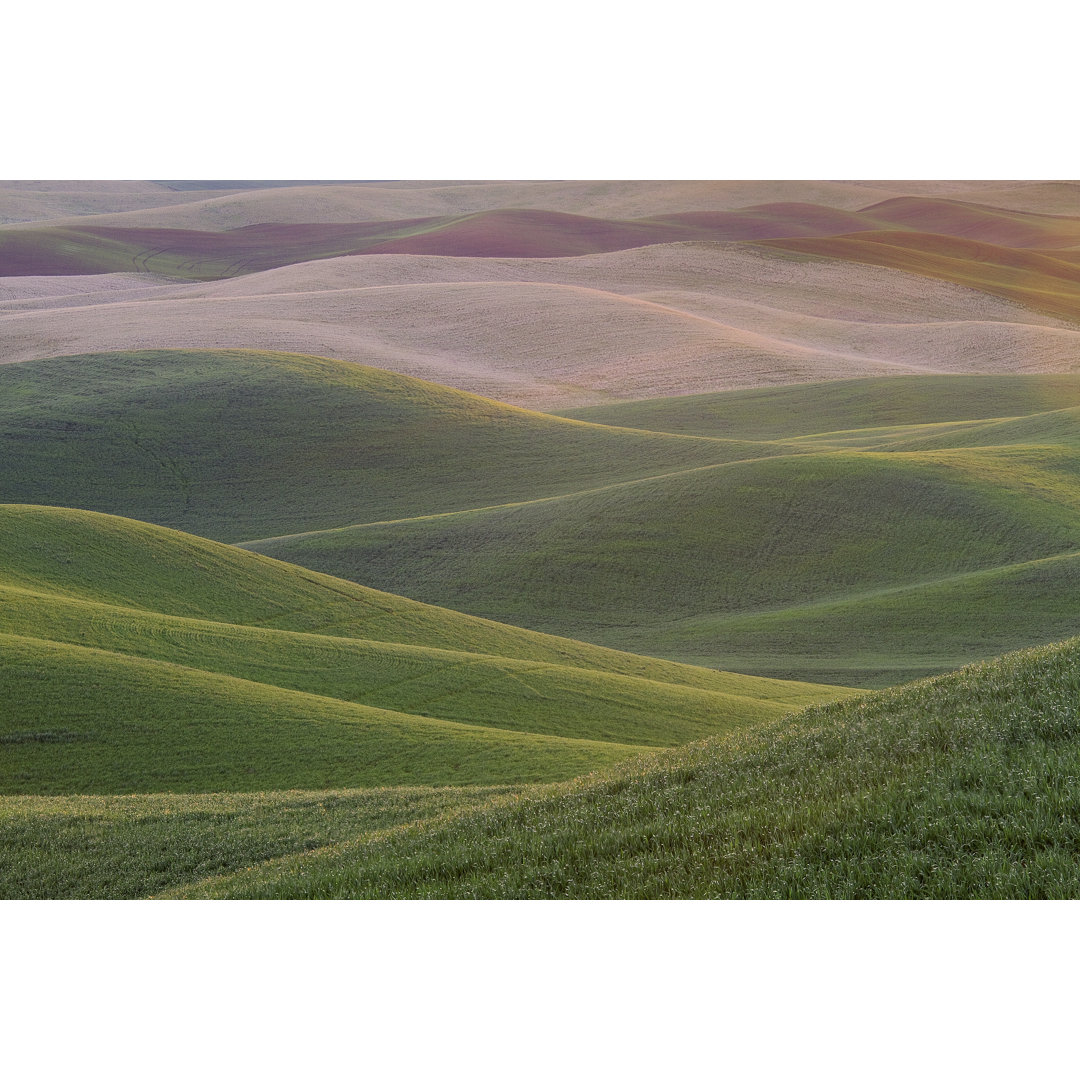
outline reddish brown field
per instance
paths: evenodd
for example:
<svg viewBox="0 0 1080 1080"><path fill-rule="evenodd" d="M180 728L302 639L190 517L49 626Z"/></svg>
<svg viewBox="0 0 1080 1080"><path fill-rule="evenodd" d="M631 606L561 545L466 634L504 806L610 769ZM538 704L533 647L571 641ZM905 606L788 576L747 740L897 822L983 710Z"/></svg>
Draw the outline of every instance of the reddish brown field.
<svg viewBox="0 0 1080 1080"><path fill-rule="evenodd" d="M177 278L215 280L307 261L359 254L404 254L478 258L564 258L687 241L725 242L829 237L829 243L858 234L877 244L883 234L906 248L925 250L907 234L933 234L937 253L952 253L945 239L951 237L1004 247L1063 252L1080 247L1080 218L1001 210L958 201L901 196L855 212L804 202L772 202L733 210L689 211L627 221L535 209L498 209L450 217L419 217L388 221L260 223L222 231L79 224L0 229L0 276L103 273L154 272ZM835 244L804 249L846 256Z"/></svg>

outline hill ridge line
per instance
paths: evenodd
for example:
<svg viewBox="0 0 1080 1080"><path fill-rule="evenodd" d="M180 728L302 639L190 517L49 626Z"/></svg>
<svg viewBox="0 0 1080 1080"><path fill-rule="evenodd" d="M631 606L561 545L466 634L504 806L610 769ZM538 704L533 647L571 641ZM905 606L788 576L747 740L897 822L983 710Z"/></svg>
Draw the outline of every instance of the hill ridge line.
<svg viewBox="0 0 1080 1080"><path fill-rule="evenodd" d="M801 611L886 595L896 595L929 587L1012 571L1080 557L1080 548L1068 551L1017 562L960 572L935 578L836 595L777 607L764 607L751 610L724 614L693 616L672 622L664 625L692 625L703 622L714 623L730 622L767 615Z"/></svg>
<svg viewBox="0 0 1080 1080"><path fill-rule="evenodd" d="M786 454L766 455L760 458L742 458L642 477L556 495L432 514L378 521L362 522L303 532L258 538L236 542L231 546L247 549L249 545L273 541L297 539L355 529L437 519L540 504L585 495L589 495L668 478L681 476L763 460L772 461L816 455L813 451ZM837 450L833 451L820 451L822 455L852 453L852 451Z"/></svg>
<svg viewBox="0 0 1080 1080"><path fill-rule="evenodd" d="M79 645L42 638L0 631L0 643L6 640L43 645L61 651L68 650L99 654L130 662L135 665L161 666L189 673L212 680L218 679L288 695L298 695L303 698L369 713L376 713L424 725L448 726L474 732L478 731L495 732L574 744L584 744L616 748L645 753L656 748L645 744L631 744L592 739L580 739L566 736L523 732L519 730L426 716L292 689L228 674L210 671L171 661L145 657L94 646Z"/></svg>
<svg viewBox="0 0 1080 1080"><path fill-rule="evenodd" d="M669 683L642 675L626 674L585 667L572 663L524 659L493 653L477 652L369 638L284 629L253 623L234 623L116 604L4 584L0 584L0 593L15 592L28 597L60 601L82 607L150 618L178 626L211 627L227 630L251 631L290 638L301 638L329 644L352 643L390 653L398 650L419 657L434 654L447 658L455 666L467 667L492 662L507 665L519 672L558 670L579 671L603 681L610 679L646 683L663 688L678 685L684 690L732 700L761 704L761 699L754 698L748 693ZM89 648L117 655L149 660L158 658L137 653L66 641L39 633L14 633L0 628L0 634L78 648ZM173 661L158 661L190 670L215 674L298 693L309 693L275 683L229 675L216 670ZM418 675L395 682L381 683L380 688L402 686L426 676ZM328 695L312 694L312 696L354 704L366 704ZM724 672L745 679L757 679L761 677L732 672ZM777 706L796 708L778 700ZM783 680L797 685L801 680ZM491 725L469 725L487 728Z"/></svg>
<svg viewBox="0 0 1080 1080"><path fill-rule="evenodd" d="M988 447L949 447L928 451L900 451L840 448L816 450L811 447L805 450L797 449L793 452L738 459L687 468L534 499L517 500L459 510L366 522L360 522L327 528L257 538L234 542L232 546L245 549L251 545L283 540L292 540L356 529L446 518L546 503L649 483L658 480L678 477L762 461L774 462L805 457L827 457L844 456L890 460L933 460L928 454L942 454L965 455ZM779 444L789 446L791 440L763 440L759 445ZM698 437L710 441L724 441L706 436ZM647 432L647 429L615 429L620 430ZM749 440L728 440L734 442L753 442ZM1005 448L1012 449L1012 444L1005 444ZM804 440L816 436L801 436Z"/></svg>

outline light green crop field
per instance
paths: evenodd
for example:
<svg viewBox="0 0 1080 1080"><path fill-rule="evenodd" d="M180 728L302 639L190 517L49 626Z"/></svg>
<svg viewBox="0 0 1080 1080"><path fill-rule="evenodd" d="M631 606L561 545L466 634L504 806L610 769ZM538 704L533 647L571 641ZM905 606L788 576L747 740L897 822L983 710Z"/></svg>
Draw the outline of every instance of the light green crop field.
<svg viewBox="0 0 1080 1080"><path fill-rule="evenodd" d="M568 782L525 787L409 788L189 795L11 796L0 799L0 894L6 898L163 896L251 898L1075 898L1080 895L1080 870L1075 856L1080 813L1080 638L1006 656L928 680L804 711L776 721L628 761Z"/></svg>
<svg viewBox="0 0 1080 1080"><path fill-rule="evenodd" d="M170 894L191 897L352 898L1076 898L1080 893L1080 784L1080 640L1072 639L851 701L815 708L771 725L642 758L566 784L499 796L451 815L281 858L177 889Z"/></svg>
<svg viewBox="0 0 1080 1080"><path fill-rule="evenodd" d="M779 683L653 661L491 624L365 589L209 541L124 519L65 508L0 507L6 569L0 575L0 695L7 704L0 726L0 792L35 794L244 791L399 784L519 783L571 776L628 755L771 719L805 703L842 696L834 687Z"/></svg>

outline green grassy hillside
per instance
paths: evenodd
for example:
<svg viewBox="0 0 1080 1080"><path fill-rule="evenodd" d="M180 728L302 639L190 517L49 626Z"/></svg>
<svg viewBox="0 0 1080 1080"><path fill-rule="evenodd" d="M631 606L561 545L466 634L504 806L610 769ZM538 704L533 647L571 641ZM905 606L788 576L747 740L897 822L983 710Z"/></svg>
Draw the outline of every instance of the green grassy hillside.
<svg viewBox="0 0 1080 1080"><path fill-rule="evenodd" d="M187 897L706 898L1078 898L1080 866L1075 858L1080 790L1074 781L1080 766L1080 638L856 700L813 709L770 726L665 752L560 786L497 798L451 816L282 858L176 891Z"/></svg>
<svg viewBox="0 0 1080 1080"><path fill-rule="evenodd" d="M156 526L83 511L29 506L0 507L0 699L6 702L0 733L5 748L0 781L2 793L202 791L357 786L392 783L516 783L573 775L627 755L770 719L800 705L838 696L833 688L776 683L629 656L510 628L436 609Z"/></svg>
<svg viewBox="0 0 1080 1080"><path fill-rule="evenodd" d="M810 655L816 672L855 685L947 668L959 657L973 659L964 609L934 627L915 652L888 652L890 605L878 599L883 590L929 586L946 578L1071 552L1080 547L1080 452L1064 447L1013 447L912 453L833 452L728 464L554 500L259 542L249 546L266 554L475 614L610 645L714 665L723 662L745 672L792 671ZM727 631L722 620L753 615L783 621L786 611L804 627L801 645L777 635L764 658L760 633L744 653L737 628ZM1001 630L1006 648L1022 625L1026 644L1044 639L1039 595L1014 589ZM836 621L819 629L803 605L851 602L879 618L873 627Z"/></svg>
<svg viewBox="0 0 1080 1080"><path fill-rule="evenodd" d="M395 784L535 782L561 773L565 778L640 752L641 747L495 730L372 708L200 671L174 664L11 635L0 635L0 696L7 704L0 736L4 746L0 790L10 794L244 791Z"/></svg>
<svg viewBox="0 0 1080 1080"><path fill-rule="evenodd" d="M1080 373L1060 375L1005 375L915 376L846 380L615 403L563 411L558 414L601 424L683 434L738 439L788 439L801 436L1023 416L1080 405Z"/></svg>
<svg viewBox="0 0 1080 1080"><path fill-rule="evenodd" d="M357 365L285 354L160 352L46 360L0 369L1 497L27 501L86 506L181 527L373 587L504 622L672 660L772 677L877 687L1072 632L1065 603L1052 602L1019 565L1080 550L1077 510L1079 376L923 377L849 381L624 404L587 412L607 425L545 416ZM99 567L118 565L117 590L79 597L129 607L137 580L160 581L137 543L96 536ZM216 614L216 587L199 575L177 583L158 614L242 622L235 608ZM281 602L292 615L258 604L256 621L270 629L380 637L380 631L335 628L290 592ZM989 625L976 606L942 607L946 579L992 571L1002 575ZM408 636L396 622L386 641L457 651L490 651L459 636ZM561 663L526 651L510 659Z"/></svg>
<svg viewBox="0 0 1080 1080"><path fill-rule="evenodd" d="M783 678L789 673L826 682L844 681L854 685L880 687L960 667L974 658L991 656L1044 639L1055 640L1075 632L1080 624L1080 551L960 574L931 581L867 591L840 598L794 605L781 610L733 616L699 616L673 624L668 632L677 638L688 661L699 653L700 659ZM640 641L652 640L652 634L641 632Z"/></svg>
<svg viewBox="0 0 1080 1080"><path fill-rule="evenodd" d="M0 796L0 899L136 898L278 857L368 835L455 810L521 789L502 787L400 787L391 788L237 793L94 796Z"/></svg>
<svg viewBox="0 0 1080 1080"><path fill-rule="evenodd" d="M0 798L0 893L3 897L172 895L189 897L946 898L1078 898L1080 874L1075 856L1080 755L1080 638L1011 655L936 678L799 713L769 724L625 762L567 783L532 787L410 788L189 795L21 796Z"/></svg>
<svg viewBox="0 0 1080 1080"><path fill-rule="evenodd" d="M534 413L407 377L342 361L279 353L164 350L55 358L0 367L0 501L71 506L134 517L227 541L542 497L703 464L777 452L777 447L611 429Z"/></svg>

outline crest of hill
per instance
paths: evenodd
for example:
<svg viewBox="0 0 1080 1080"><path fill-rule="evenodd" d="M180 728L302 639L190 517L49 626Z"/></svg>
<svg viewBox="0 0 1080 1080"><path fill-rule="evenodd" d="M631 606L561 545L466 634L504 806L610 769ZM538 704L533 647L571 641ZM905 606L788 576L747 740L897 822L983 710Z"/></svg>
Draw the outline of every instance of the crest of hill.
<svg viewBox="0 0 1080 1080"><path fill-rule="evenodd" d="M1054 181L854 181L855 186L866 184L867 188L879 191L887 188L894 195L911 195L927 198L948 198L978 203L985 206L1054 215L1076 215L1080 210L1080 182L1067 180Z"/></svg>
<svg viewBox="0 0 1080 1080"><path fill-rule="evenodd" d="M420 216L390 220L342 222L261 222L223 231L75 223L0 230L0 275L69 274L142 270L184 279L211 280L250 273L298 262L363 253L429 254L453 257L540 258L577 256L678 241L747 241L794 237L819 237L885 230L972 238L1001 246L1063 248L1080 246L1080 220L987 208L960 202L905 197L886 201L857 214L797 201L763 204L737 210L681 213L627 220L532 208L499 208L461 215Z"/></svg>
<svg viewBox="0 0 1080 1080"><path fill-rule="evenodd" d="M114 517L58 508L5 505L0 512L6 562L0 578L0 635L4 638L0 677L6 708L0 737L8 747L0 783L7 793L234 790L383 783L520 782L578 773L637 751L767 719L806 701L836 697L835 689L753 679L629 656L487 623L354 586L184 534Z"/></svg>
<svg viewBox="0 0 1080 1080"><path fill-rule="evenodd" d="M954 200L900 197L867 207L851 217L865 220L869 229L892 225L918 232L959 237L1007 247L1040 248L1047 249L1077 247L1080 243L1080 217L1040 214L1022 211L1013 211ZM855 230L837 228L835 233L850 232Z"/></svg>
<svg viewBox="0 0 1080 1080"><path fill-rule="evenodd" d="M227 541L328 527L363 520L382 520L555 495L607 483L735 458L778 452L771 444L709 440L607 428L530 412L415 379L341 361L281 353L160 351L67 357L0 367L0 440L5 466L0 482L0 499L72 506L132 516Z"/></svg>
<svg viewBox="0 0 1080 1080"><path fill-rule="evenodd" d="M61 226L0 230L0 273L6 276L119 272L137 269L183 279L211 280L256 272L292 263L362 253L394 253L493 258L543 258L576 256L685 240L730 241L794 235L823 235L862 228L880 228L880 223L803 204L776 204L743 210L639 219L614 219L537 209L494 209L470 214L331 224L315 222L260 222L222 232L77 223Z"/></svg>

